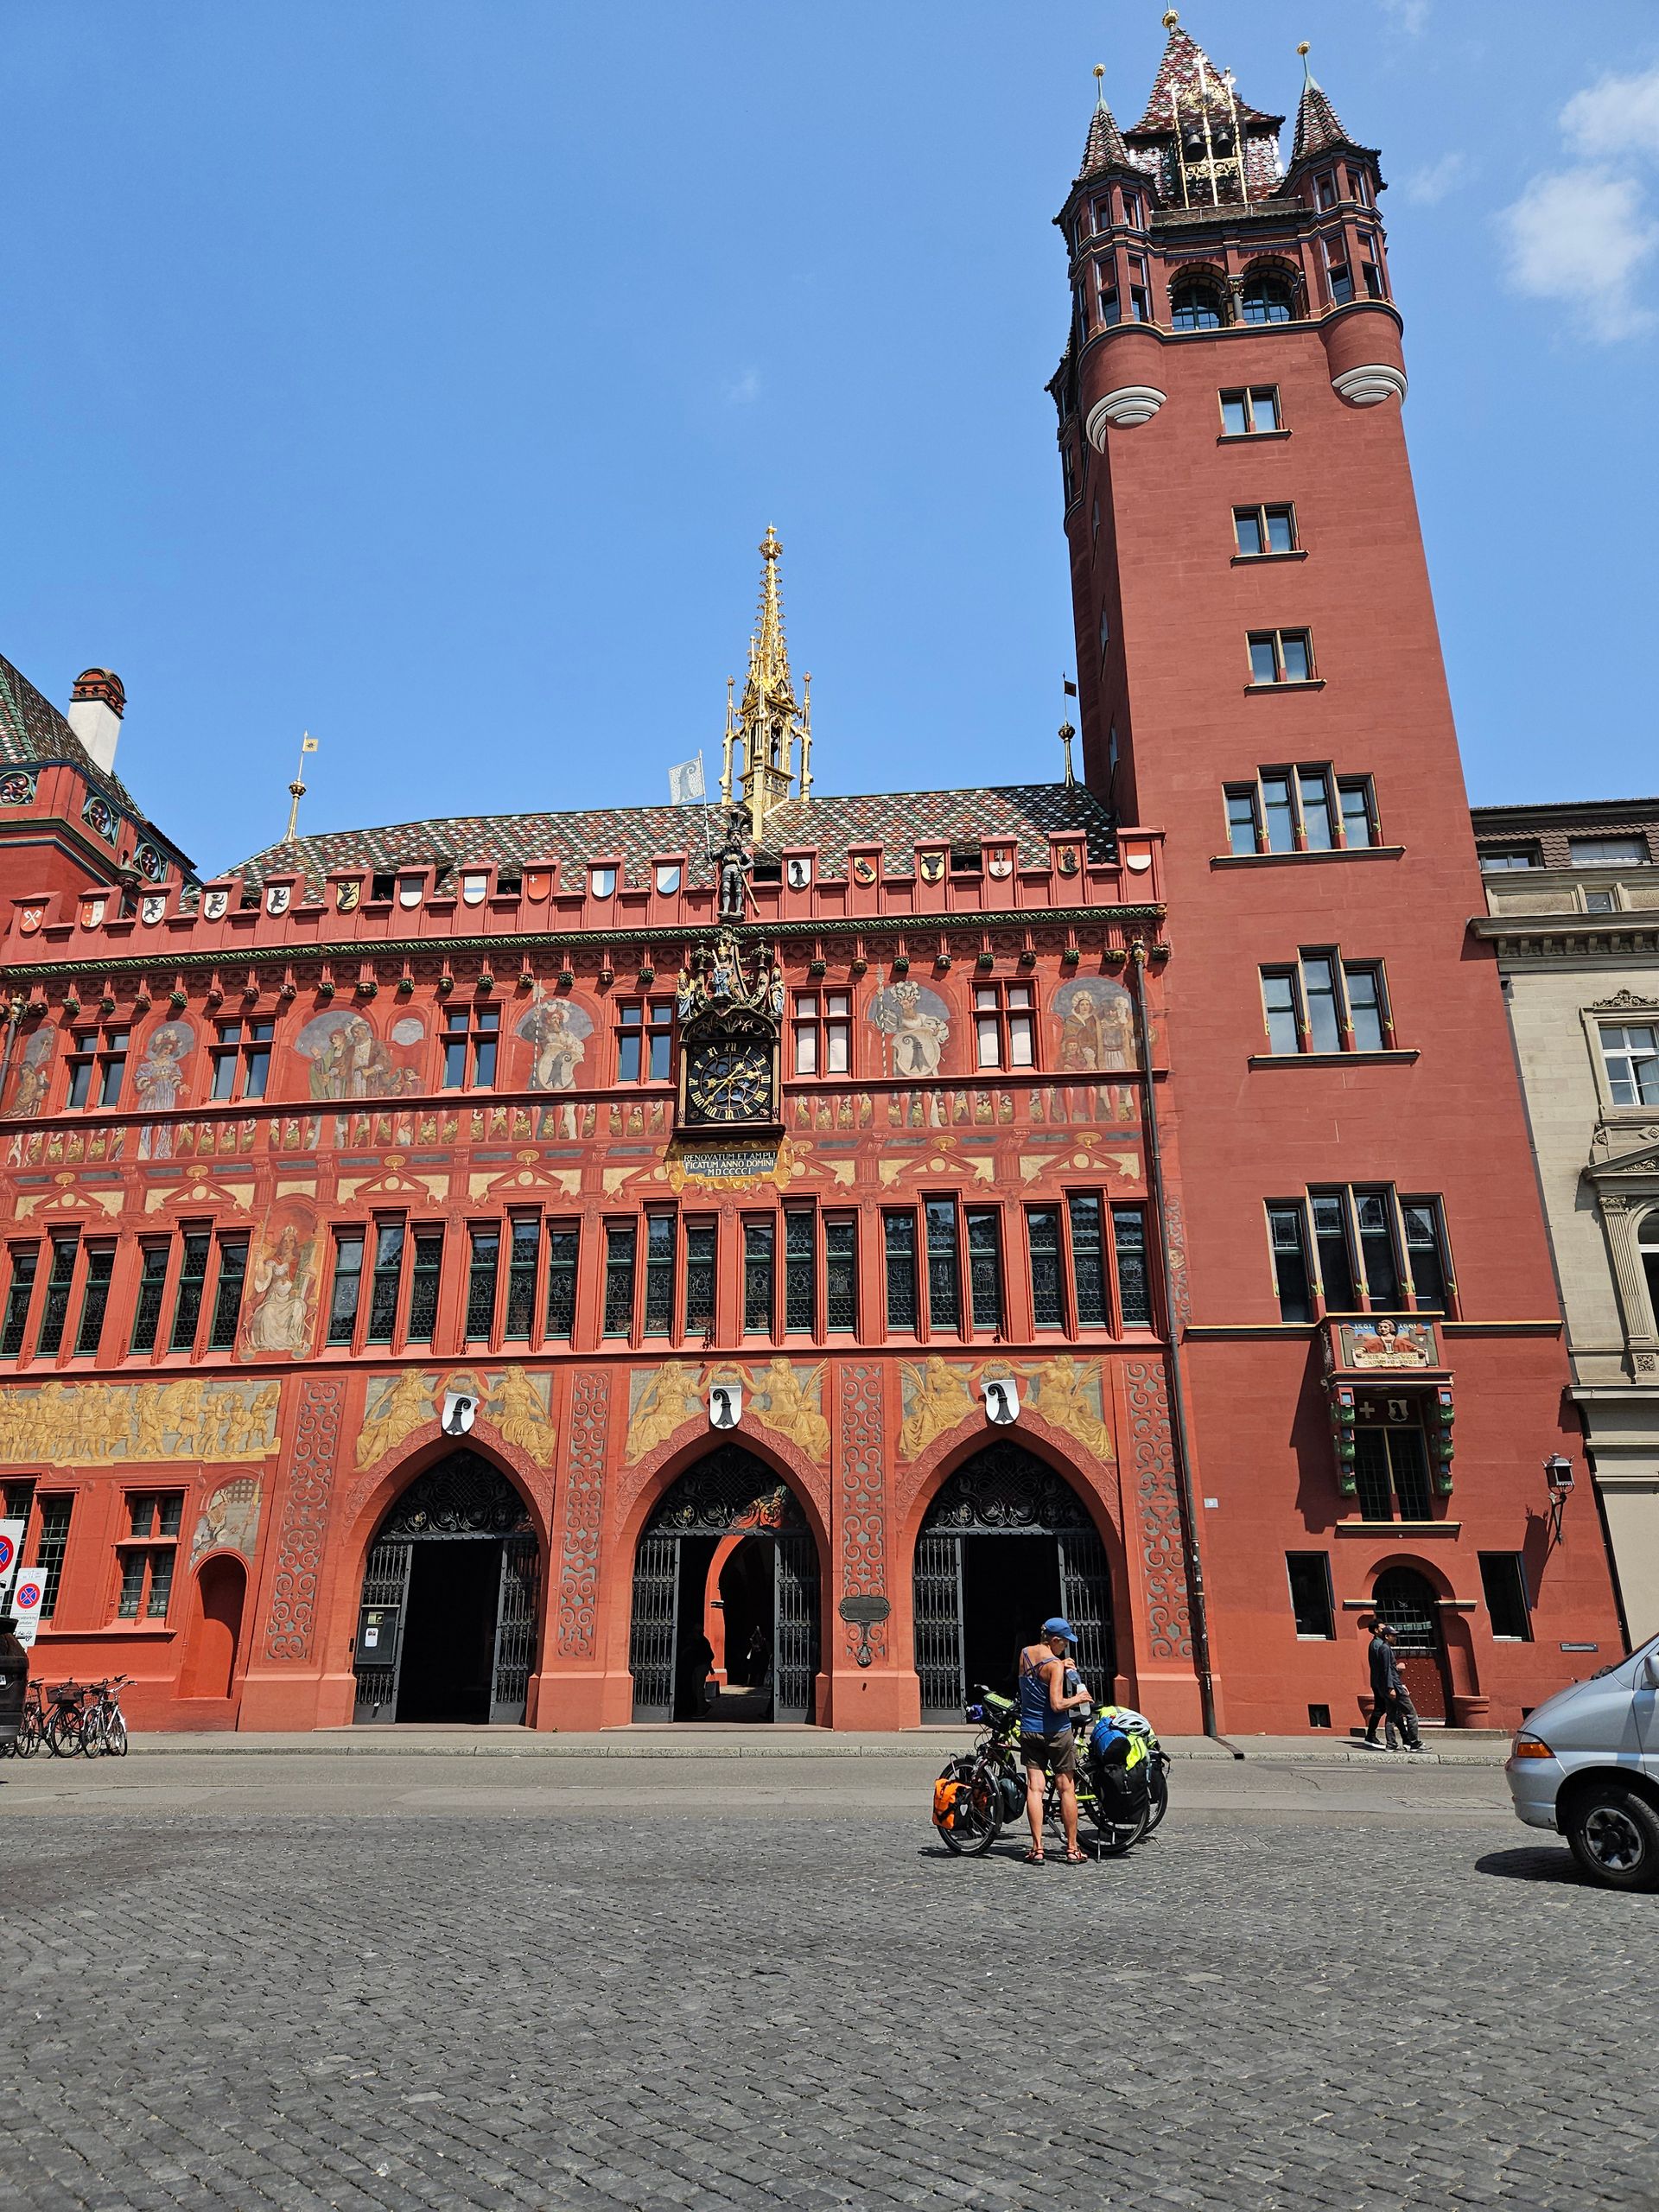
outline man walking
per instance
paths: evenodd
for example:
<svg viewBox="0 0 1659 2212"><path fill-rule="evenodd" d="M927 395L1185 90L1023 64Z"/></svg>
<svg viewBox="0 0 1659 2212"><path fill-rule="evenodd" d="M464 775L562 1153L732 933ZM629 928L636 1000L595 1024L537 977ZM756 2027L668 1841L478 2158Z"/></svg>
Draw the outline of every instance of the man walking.
<svg viewBox="0 0 1659 2212"><path fill-rule="evenodd" d="M1377 1727L1382 1724L1388 1751L1397 1750L1396 1728L1407 1751L1419 1753L1422 1749L1417 1716L1399 1666L1395 1632L1389 1624L1376 1622L1367 1653L1373 1707L1364 1740L1373 1747L1377 1747Z"/></svg>

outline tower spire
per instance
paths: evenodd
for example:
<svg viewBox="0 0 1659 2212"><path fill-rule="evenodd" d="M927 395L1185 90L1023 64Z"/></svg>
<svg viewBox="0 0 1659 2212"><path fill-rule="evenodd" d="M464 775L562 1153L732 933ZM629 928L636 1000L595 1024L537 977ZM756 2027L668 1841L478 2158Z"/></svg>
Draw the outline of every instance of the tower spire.
<svg viewBox="0 0 1659 2212"><path fill-rule="evenodd" d="M1090 120L1083 161L1077 177L1079 182L1115 168L1132 169L1135 167L1103 92L1104 66L1096 64L1093 71L1096 82L1096 101Z"/></svg>
<svg viewBox="0 0 1659 2212"><path fill-rule="evenodd" d="M1312 75L1307 41L1301 41L1296 50L1303 60L1305 78L1295 126L1291 167L1336 147L1353 145L1326 93Z"/></svg>
<svg viewBox="0 0 1659 2212"><path fill-rule="evenodd" d="M767 815L793 795L795 779L794 747L797 739L802 741L801 794L810 784L810 721L793 690L782 609L780 579L781 543L770 523L760 548L763 563L757 616L748 650L748 664L741 696L734 711L728 695L728 762L734 747L741 747L740 792L756 837L763 836ZM730 795L729 765L721 788Z"/></svg>

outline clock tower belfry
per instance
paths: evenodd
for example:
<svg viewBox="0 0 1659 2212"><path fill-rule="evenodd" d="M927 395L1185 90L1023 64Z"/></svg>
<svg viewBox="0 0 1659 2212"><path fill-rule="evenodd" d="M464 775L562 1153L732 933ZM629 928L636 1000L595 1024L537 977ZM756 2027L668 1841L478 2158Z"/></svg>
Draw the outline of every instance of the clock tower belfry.
<svg viewBox="0 0 1659 2212"><path fill-rule="evenodd" d="M805 675L798 702L793 689L782 613L779 579L781 544L770 524L760 546L763 565L760 605L749 648L747 671L741 701L734 701L734 680L729 678L721 797L729 806L734 796L734 759L739 760L738 788L755 837L763 837L768 815L792 797L806 798L811 789L810 674ZM796 742L800 746L798 785L794 766Z"/></svg>

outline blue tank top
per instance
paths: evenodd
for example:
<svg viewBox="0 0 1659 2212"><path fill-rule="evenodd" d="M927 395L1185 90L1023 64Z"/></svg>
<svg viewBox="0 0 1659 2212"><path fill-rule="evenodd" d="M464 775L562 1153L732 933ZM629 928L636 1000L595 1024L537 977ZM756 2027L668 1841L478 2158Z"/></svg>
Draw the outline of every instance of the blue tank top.
<svg viewBox="0 0 1659 2212"><path fill-rule="evenodd" d="M1019 1671L1020 1733L1046 1737L1056 1734L1071 1726L1071 1713L1055 1711L1051 1704L1046 1675L1031 1667L1027 1652L1022 1647Z"/></svg>

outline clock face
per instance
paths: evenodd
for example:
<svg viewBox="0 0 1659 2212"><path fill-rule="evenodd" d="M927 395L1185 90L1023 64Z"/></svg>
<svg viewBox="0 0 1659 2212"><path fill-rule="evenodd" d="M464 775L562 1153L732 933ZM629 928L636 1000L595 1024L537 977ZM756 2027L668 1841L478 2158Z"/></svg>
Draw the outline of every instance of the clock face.
<svg viewBox="0 0 1659 2212"><path fill-rule="evenodd" d="M766 1122L772 1119L772 1055L771 1046L762 1040L741 1039L693 1046L689 1052L686 1076L686 1102L690 1115L701 1122L717 1123Z"/></svg>

